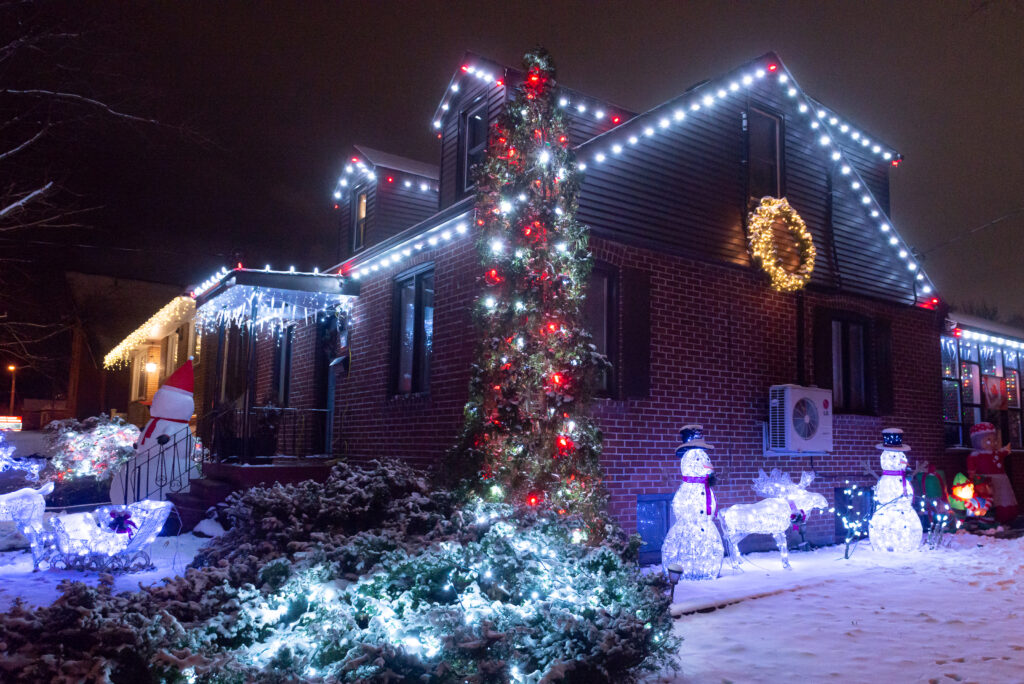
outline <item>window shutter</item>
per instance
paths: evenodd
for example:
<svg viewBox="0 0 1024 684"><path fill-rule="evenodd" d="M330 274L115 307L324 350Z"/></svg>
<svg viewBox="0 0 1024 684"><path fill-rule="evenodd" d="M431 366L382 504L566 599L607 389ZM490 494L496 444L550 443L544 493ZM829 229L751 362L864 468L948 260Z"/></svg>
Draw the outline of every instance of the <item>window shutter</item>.
<svg viewBox="0 0 1024 684"><path fill-rule="evenodd" d="M832 316L829 310L818 308L815 312L813 332L813 371L814 384L821 388L833 388L832 330Z"/></svg>
<svg viewBox="0 0 1024 684"><path fill-rule="evenodd" d="M650 386L650 342L651 326L650 303L650 273L644 269L622 268L621 281L622 325L623 334L621 386L625 398L645 398L649 396Z"/></svg>
<svg viewBox="0 0 1024 684"><path fill-rule="evenodd" d="M876 320L873 325L875 358L874 371L877 410L880 415L891 415L894 410L894 390L892 340L892 329L890 320Z"/></svg>

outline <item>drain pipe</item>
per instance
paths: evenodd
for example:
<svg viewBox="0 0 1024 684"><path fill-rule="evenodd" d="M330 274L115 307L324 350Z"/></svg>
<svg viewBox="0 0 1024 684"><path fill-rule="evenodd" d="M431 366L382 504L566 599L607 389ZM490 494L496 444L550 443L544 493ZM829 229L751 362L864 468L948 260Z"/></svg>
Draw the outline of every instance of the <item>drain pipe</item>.
<svg viewBox="0 0 1024 684"><path fill-rule="evenodd" d="M342 356L334 359L328 366L327 405L327 417L325 431L325 447L328 456L333 455L334 420L336 400L337 368L344 362L347 357Z"/></svg>

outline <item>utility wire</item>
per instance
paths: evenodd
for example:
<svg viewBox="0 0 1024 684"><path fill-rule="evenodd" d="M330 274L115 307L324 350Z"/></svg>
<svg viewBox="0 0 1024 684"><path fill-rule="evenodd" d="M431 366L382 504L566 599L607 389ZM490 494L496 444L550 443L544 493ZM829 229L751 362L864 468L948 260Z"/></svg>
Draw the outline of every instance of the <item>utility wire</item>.
<svg viewBox="0 0 1024 684"><path fill-rule="evenodd" d="M933 246L921 253L922 255L926 255L936 250L950 245L960 241L974 234L1008 219L1018 214L1024 213L1024 206L1021 206L986 223L971 229L957 236Z"/></svg>

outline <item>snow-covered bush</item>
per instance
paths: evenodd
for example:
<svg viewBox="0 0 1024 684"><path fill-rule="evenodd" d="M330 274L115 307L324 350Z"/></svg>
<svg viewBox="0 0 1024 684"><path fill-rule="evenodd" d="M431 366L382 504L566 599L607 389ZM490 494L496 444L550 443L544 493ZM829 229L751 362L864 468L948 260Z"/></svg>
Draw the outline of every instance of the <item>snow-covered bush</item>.
<svg viewBox="0 0 1024 684"><path fill-rule="evenodd" d="M104 414L81 421L70 419L53 421L45 428L52 456L51 463L54 471L53 478L60 482L81 477L108 478L133 455L140 433L139 429L119 416L111 417Z"/></svg>
<svg viewBox="0 0 1024 684"><path fill-rule="evenodd" d="M538 515L514 516L508 505L457 500L450 492L434 490L426 479L403 464L388 462L359 467L339 464L326 482L257 488L234 495L226 508L234 526L207 547L183 576L132 594L111 597L109 588L90 589L74 584L55 605L33 613L20 608L0 619L0 676L10 663L31 663L38 680L57 676L68 659L78 666L91 660L115 682L194 680L199 682L286 681L508 681L625 682L643 670L664 665L674 649L665 588L657 576L640 576L630 555L636 548L619 534L616 543L593 547L584 544L579 520ZM127 624L133 629L122 650L114 646ZM139 661L148 658L153 664L148 676L139 675Z"/></svg>

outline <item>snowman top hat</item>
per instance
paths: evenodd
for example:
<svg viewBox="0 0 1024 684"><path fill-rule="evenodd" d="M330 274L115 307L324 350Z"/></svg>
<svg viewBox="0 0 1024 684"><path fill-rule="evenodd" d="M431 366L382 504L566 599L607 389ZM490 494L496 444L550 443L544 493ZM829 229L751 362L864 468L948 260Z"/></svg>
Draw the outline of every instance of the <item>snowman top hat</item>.
<svg viewBox="0 0 1024 684"><path fill-rule="evenodd" d="M903 444L903 433L902 429L896 428L887 428L882 431L882 443L876 445L876 448L885 451L911 451L910 447Z"/></svg>
<svg viewBox="0 0 1024 684"><path fill-rule="evenodd" d="M703 426L698 424L689 424L682 427L679 432L680 440L684 443L676 450L676 456L681 459L688 450L698 448L709 450L714 449L714 446L704 441Z"/></svg>

